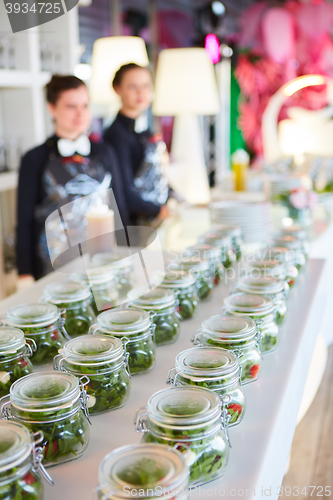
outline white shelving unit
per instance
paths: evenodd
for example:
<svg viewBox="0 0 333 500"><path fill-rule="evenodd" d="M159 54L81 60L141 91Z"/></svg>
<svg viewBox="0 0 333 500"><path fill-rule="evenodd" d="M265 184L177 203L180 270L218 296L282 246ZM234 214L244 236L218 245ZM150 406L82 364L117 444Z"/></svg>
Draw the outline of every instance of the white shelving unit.
<svg viewBox="0 0 333 500"><path fill-rule="evenodd" d="M65 74L73 73L74 67L78 59L78 48L79 44L78 29L78 7L74 8L66 14L41 26L13 34L5 10L4 3L0 1L0 38L7 38L15 47L15 69L0 69L0 137L16 139L22 153L43 142L52 132L52 122L48 117L43 88L50 78L51 73L47 71L42 71L41 54L41 43L53 45L60 56L57 72ZM8 290L8 278L5 274L3 262L3 239L5 234L14 234L17 179L17 171L6 174L0 174L0 299L5 296L12 290Z"/></svg>

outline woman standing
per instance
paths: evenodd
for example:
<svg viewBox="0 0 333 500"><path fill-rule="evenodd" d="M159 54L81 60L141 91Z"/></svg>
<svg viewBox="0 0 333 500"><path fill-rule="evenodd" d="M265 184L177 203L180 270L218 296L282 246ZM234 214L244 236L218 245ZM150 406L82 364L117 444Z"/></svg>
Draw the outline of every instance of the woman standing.
<svg viewBox="0 0 333 500"><path fill-rule="evenodd" d="M132 223L137 223L139 219L143 218L148 220L156 218L164 219L169 213L165 200L161 202L158 197L153 201L153 196L143 197L135 184L135 180L140 171L145 158L145 154L148 147L152 148L153 140L152 133L148 130L141 132L136 132L136 121L144 111L150 107L153 97L153 85L150 72L147 68L131 63L121 67L117 72L112 83L114 89L121 99L121 108L114 122L106 131L104 137L105 141L113 146L117 156L122 177L129 214Z"/></svg>
<svg viewBox="0 0 333 500"><path fill-rule="evenodd" d="M116 218L119 213L124 225L128 222L127 208L122 192L122 182L119 174L116 156L110 146L103 144L91 143L86 134L91 122L88 91L83 81L74 76L62 76L54 75L46 87L48 107L55 125L55 133L43 144L27 152L22 159L19 175L18 198L17 253L18 274L20 278L32 277L38 279L53 270L48 249L45 232L45 220L53 213L57 214L60 207L87 196L112 187L117 206L113 206ZM55 240L61 252L60 230L54 227ZM115 220L116 227L120 227L121 221Z"/></svg>

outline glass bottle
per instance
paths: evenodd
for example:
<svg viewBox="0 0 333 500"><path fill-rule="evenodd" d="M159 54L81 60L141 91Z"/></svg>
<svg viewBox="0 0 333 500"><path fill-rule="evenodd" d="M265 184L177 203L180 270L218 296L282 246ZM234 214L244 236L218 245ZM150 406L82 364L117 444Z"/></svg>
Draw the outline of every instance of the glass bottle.
<svg viewBox="0 0 333 500"><path fill-rule="evenodd" d="M213 274L214 285L217 286L219 283L224 272L224 268L220 258L220 248L216 247L206 244L198 244L187 248L183 253L184 257L196 257L210 262L210 264Z"/></svg>
<svg viewBox="0 0 333 500"><path fill-rule="evenodd" d="M264 295L258 295L239 292L230 295L224 299L224 303L223 314L227 313L234 316L249 316L255 321L259 329L261 336L261 343L262 353L265 354L273 351L277 348L279 328L276 323L276 317L277 305L269 298Z"/></svg>
<svg viewBox="0 0 333 500"><path fill-rule="evenodd" d="M247 276L238 281L234 291L238 291L250 294L264 295L271 299L277 307L276 314L276 322L279 327L284 323L287 311L287 298L289 290L289 285L284 281L268 276L263 276L255 277Z"/></svg>
<svg viewBox="0 0 333 500"><path fill-rule="evenodd" d="M90 289L86 285L69 281L69 282L52 283L46 286L44 290L43 299L45 302L53 304L59 308L63 319L65 320L63 327L66 331L69 337L76 337L81 335L88 334L89 330L95 319L95 315L91 305L92 303L92 295Z"/></svg>
<svg viewBox="0 0 333 500"><path fill-rule="evenodd" d="M142 443L156 443L174 447L178 443L185 446L189 452L187 463L190 469L190 487L199 486L218 478L224 474L229 459L229 447L226 435L228 416L219 396L213 391L197 387L175 387L159 391L150 397L147 407L141 409L137 412L136 425L137 432L144 432Z"/></svg>
<svg viewBox="0 0 333 500"><path fill-rule="evenodd" d="M179 302L178 307L178 312L182 320L183 319L188 319L192 318L197 308L198 302L195 277L185 271L179 270L167 270L163 281L159 287L168 289L174 292Z"/></svg>
<svg viewBox="0 0 333 500"><path fill-rule="evenodd" d="M188 500L187 490L189 478L189 472L186 462L187 452L183 453L177 450L177 446L165 446L154 443L141 444L127 445L114 450L105 457L99 466L99 485L96 496L98 500L123 500L136 497L140 490L140 498L156 500L161 497L165 500Z"/></svg>
<svg viewBox="0 0 333 500"><path fill-rule="evenodd" d="M149 314L145 310L131 308L117 308L101 313L97 319L97 323L93 328L95 333L99 332L105 335L110 335L123 341L126 346L126 351L128 355L128 364L131 375L148 372L153 368L155 361L155 352L154 331L155 327Z"/></svg>
<svg viewBox="0 0 333 500"><path fill-rule="evenodd" d="M8 394L11 386L15 381L33 372L33 366L28 358L32 356L33 352L36 348L35 343L30 339L26 339L22 331L16 328L0 327L0 398Z"/></svg>
<svg viewBox="0 0 333 500"><path fill-rule="evenodd" d="M38 365L52 362L54 357L62 347L65 341L64 337L65 333L63 330L63 322L57 307L51 304L45 304L33 303L31 304L21 304L10 308L7 312L6 317L3 321L7 326L14 327L21 329L26 337L33 339L36 345L36 349L31 358L33 365Z"/></svg>
<svg viewBox="0 0 333 500"><path fill-rule="evenodd" d="M36 500L43 500L44 496L44 490L42 480L42 476L51 484L53 484L52 480L41 464L41 454L38 445L43 438L42 432L31 434L25 426L14 422L0 421L0 496L1 500L19 500L23 499Z"/></svg>
<svg viewBox="0 0 333 500"><path fill-rule="evenodd" d="M241 371L239 359L235 353L231 351L217 347L194 347L194 348L186 350L176 356L175 364L175 368L169 371L167 379L167 384L177 386L199 386L214 391L224 400L226 408L229 414L229 418L228 423L229 427L239 424L243 418L245 412L246 404L245 396L241 387Z"/></svg>
<svg viewBox="0 0 333 500"><path fill-rule="evenodd" d="M242 385L252 382L258 379L260 373L262 362L262 357L260 339L260 334L257 326L252 318L244 316L238 317L227 315L216 315L209 318L203 322L200 329L194 333L191 340L195 345L200 346L217 347L231 351L237 354L241 368L241 379Z"/></svg>
<svg viewBox="0 0 333 500"><path fill-rule="evenodd" d="M172 343L176 341L179 335L179 331L180 327L178 311L178 300L177 300L174 292L168 289L160 288L156 288L141 296L140 293L140 289L133 289L128 295L131 305L135 308L149 312L155 325L155 333L154 331L156 345L163 345Z"/></svg>
<svg viewBox="0 0 333 500"><path fill-rule="evenodd" d="M43 445L43 464L47 467L79 458L87 448L90 434L86 402L87 398L83 384L89 379L81 380L70 374L57 372L41 372L28 375L15 382L10 389L9 402L3 404L1 411L1 418L12 419L16 422L24 424L30 432L42 431L43 435L42 447Z"/></svg>

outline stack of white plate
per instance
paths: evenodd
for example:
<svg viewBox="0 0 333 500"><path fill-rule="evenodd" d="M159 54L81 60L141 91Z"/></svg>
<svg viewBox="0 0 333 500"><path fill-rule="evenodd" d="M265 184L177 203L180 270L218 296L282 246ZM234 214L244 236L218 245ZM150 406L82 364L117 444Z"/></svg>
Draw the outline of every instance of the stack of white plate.
<svg viewBox="0 0 333 500"><path fill-rule="evenodd" d="M219 225L223 224L230 225L239 226L242 231L244 242L248 244L257 243L264 243L271 237L273 229L270 206L270 202L246 202L229 200L211 203L210 208L210 216L212 225Z"/></svg>

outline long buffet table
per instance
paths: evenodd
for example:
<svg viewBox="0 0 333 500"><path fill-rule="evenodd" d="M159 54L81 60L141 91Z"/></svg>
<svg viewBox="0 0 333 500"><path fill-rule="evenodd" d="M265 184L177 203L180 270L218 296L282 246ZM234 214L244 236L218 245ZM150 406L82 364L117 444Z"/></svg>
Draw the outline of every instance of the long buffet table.
<svg viewBox="0 0 333 500"><path fill-rule="evenodd" d="M281 332L281 340L277 351L265 357L260 380L243 388L248 402L244 422L230 430L231 443L230 458L225 477L190 492L193 499L205 496L221 496L255 498L268 497L272 499L278 498L278 487L281 485L296 425L299 408L315 342L318 334L325 304L324 268L326 261L312 258L290 294L288 319ZM98 466L104 456L113 449L126 444L139 442L141 437L134 431L133 418L136 410L146 404L149 397L155 392L166 387L165 380L169 369L173 367L176 354L192 346L190 338L194 330L200 327L202 321L212 315L217 314L229 289L230 284L221 284L215 289L211 300L201 304L194 319L182 322L180 338L175 344L157 348L156 367L150 373L133 377L131 396L125 408L93 417L90 444L84 456L78 460L54 467L50 471L55 483L54 487L46 485L45 500L91 500L93 490L97 485ZM46 284L64 278L58 272L54 272L31 287L0 302L0 316L10 307L23 302L33 302L39 299Z"/></svg>

